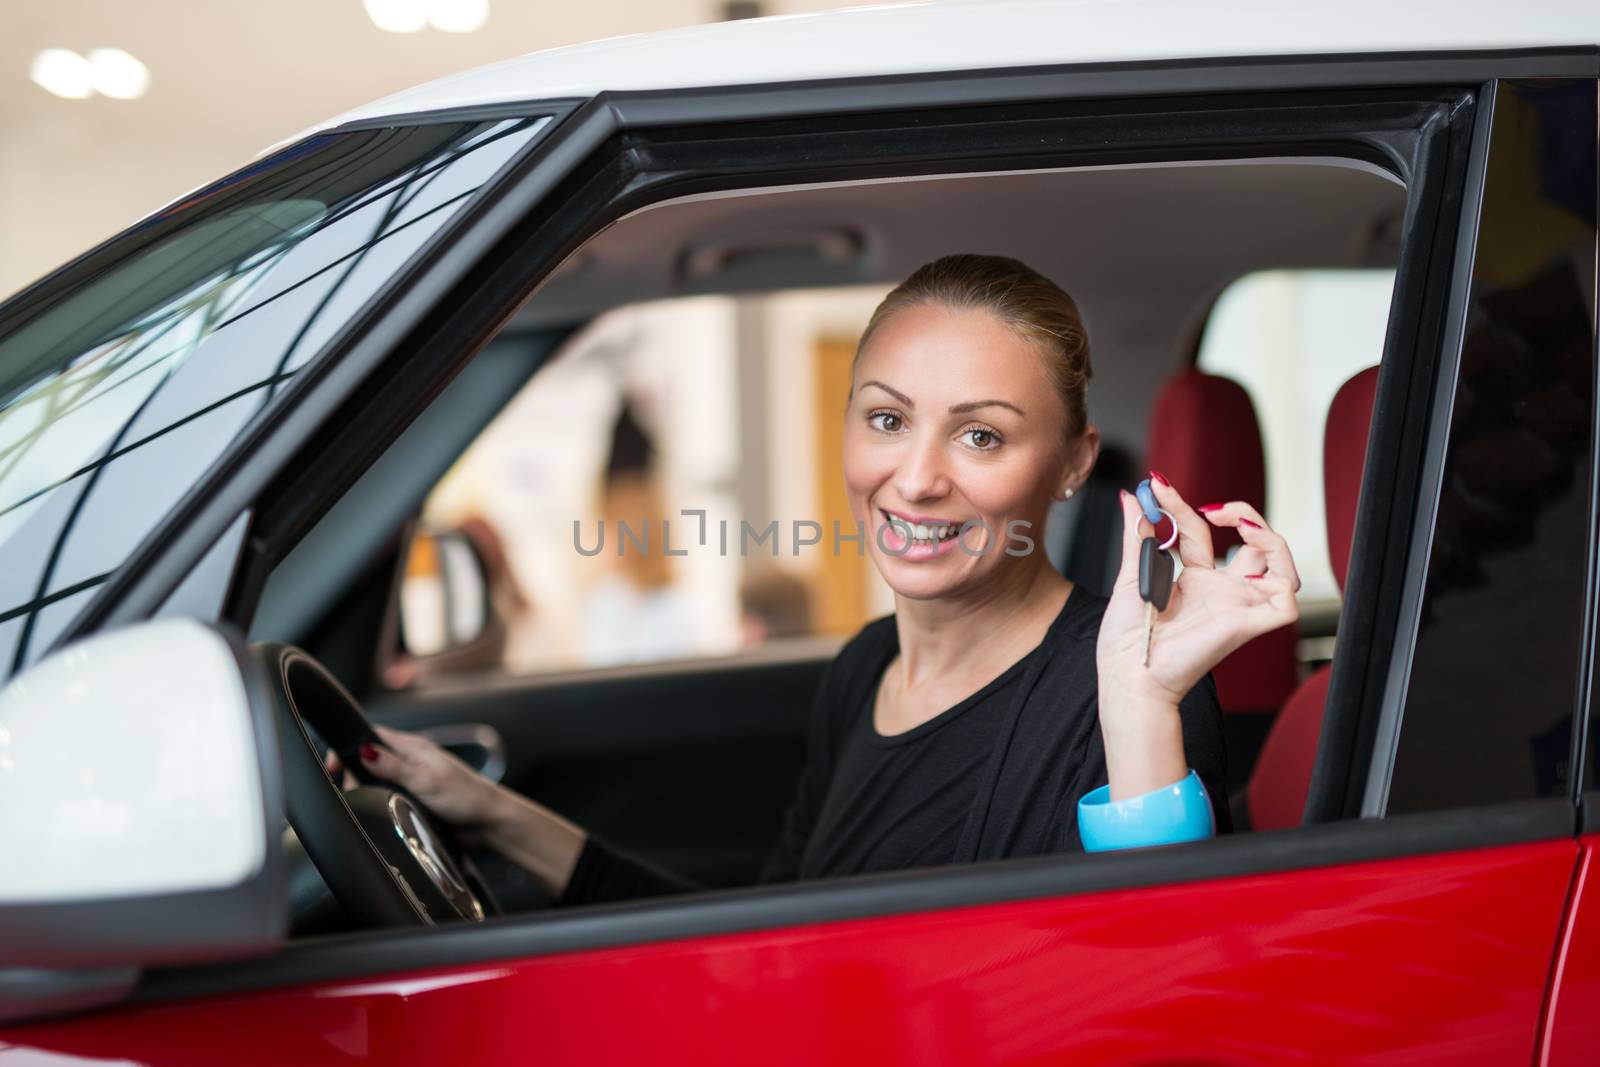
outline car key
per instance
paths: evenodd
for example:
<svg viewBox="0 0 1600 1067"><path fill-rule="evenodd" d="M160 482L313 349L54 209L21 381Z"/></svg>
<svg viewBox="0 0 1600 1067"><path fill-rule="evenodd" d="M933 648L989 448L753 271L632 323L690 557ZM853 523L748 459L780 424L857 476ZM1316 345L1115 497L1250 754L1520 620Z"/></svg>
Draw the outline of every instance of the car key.
<svg viewBox="0 0 1600 1067"><path fill-rule="evenodd" d="M1143 664L1149 666L1154 619L1157 613L1165 609L1170 599L1174 579L1175 565L1172 555L1161 546L1154 536L1144 538L1141 546L1139 568L1139 589L1141 597L1146 603Z"/></svg>
<svg viewBox="0 0 1600 1067"><path fill-rule="evenodd" d="M1149 666L1154 620L1157 613L1165 609L1170 600L1176 566L1174 558L1167 549L1176 538L1176 524L1174 520L1174 537L1164 544L1152 536L1144 538L1141 544L1139 567L1139 589L1141 597L1146 603L1143 650L1143 665ZM1141 507L1153 525L1158 525L1163 516L1172 519L1156 503L1148 480L1139 483L1135 494Z"/></svg>

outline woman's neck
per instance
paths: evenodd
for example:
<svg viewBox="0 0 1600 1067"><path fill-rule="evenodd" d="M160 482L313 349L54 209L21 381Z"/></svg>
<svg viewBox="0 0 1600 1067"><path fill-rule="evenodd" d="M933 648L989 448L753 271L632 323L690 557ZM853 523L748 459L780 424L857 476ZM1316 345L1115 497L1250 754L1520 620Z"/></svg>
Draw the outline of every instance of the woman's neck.
<svg viewBox="0 0 1600 1067"><path fill-rule="evenodd" d="M928 681L972 671L985 676L1012 662L1039 643L1071 591L1072 584L1041 558L1038 564L1001 575L970 596L917 601L896 596L896 624L899 646L896 665L903 688L912 691Z"/></svg>

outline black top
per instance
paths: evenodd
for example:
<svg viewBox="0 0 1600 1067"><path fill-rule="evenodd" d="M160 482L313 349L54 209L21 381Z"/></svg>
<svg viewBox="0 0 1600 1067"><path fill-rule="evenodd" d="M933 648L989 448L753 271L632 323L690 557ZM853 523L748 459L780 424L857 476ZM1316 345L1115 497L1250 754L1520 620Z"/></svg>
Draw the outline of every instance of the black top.
<svg viewBox="0 0 1600 1067"><path fill-rule="evenodd" d="M823 676L811 712L806 768L760 882L769 883L1081 849L1076 819L1078 798L1109 780L1098 720L1095 642L1107 600L1076 586L1039 645L975 693L911 730L887 737L876 732L872 714L879 682L899 646L893 615L874 620L842 648ZM630 857L591 835L585 845L560 903L586 903L700 889L696 884ZM1215 686L1208 674L1180 703L1186 759L1210 794L1219 834L1232 829L1226 794L1226 759Z"/></svg>

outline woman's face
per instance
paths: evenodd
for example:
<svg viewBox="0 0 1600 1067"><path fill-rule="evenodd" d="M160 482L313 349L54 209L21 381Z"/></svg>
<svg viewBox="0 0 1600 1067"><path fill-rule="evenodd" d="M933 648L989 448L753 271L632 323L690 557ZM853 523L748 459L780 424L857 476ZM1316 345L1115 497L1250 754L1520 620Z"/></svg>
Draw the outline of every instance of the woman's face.
<svg viewBox="0 0 1600 1067"><path fill-rule="evenodd" d="M880 324L858 356L847 417L843 451L845 480L852 513L866 533L867 551L894 593L916 600L960 596L1009 575L1033 569L1043 558L1043 519L1055 493L1080 484L1095 459L1097 436L1091 428L1070 452L1063 447L1066 413L1040 352L990 312L933 306L902 308Z"/></svg>

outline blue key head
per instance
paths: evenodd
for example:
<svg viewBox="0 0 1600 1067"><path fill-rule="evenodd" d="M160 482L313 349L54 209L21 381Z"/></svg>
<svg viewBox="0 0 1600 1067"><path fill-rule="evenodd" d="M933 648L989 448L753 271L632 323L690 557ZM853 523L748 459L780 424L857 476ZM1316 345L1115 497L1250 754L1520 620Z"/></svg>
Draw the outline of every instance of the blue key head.
<svg viewBox="0 0 1600 1067"><path fill-rule="evenodd" d="M1159 526L1163 516L1162 512L1156 499L1149 479L1145 479L1138 484L1135 491L1135 496L1144 513L1147 520L1154 526Z"/></svg>

